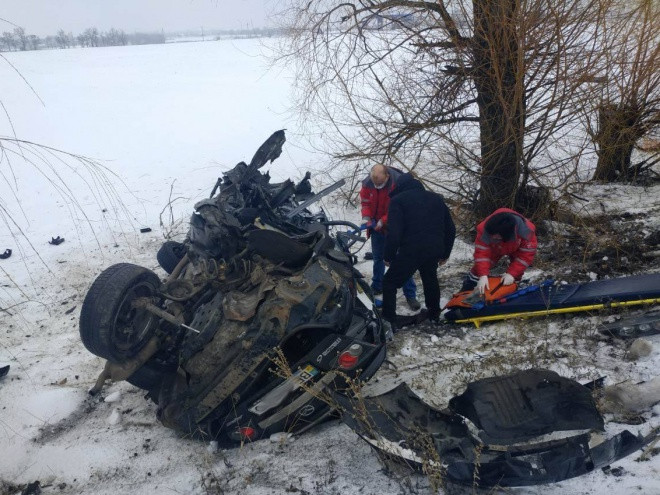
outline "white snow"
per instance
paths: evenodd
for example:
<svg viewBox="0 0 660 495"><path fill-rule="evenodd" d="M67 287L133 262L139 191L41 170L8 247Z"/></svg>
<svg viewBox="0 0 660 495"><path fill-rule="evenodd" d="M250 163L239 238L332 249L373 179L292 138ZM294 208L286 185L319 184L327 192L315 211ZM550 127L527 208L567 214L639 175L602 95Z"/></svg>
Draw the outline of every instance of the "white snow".
<svg viewBox="0 0 660 495"><path fill-rule="evenodd" d="M117 391L112 393L105 397L104 402L110 403L112 402L116 402L120 401L122 396L121 392Z"/></svg>
<svg viewBox="0 0 660 495"><path fill-rule="evenodd" d="M116 409L113 409L110 415L107 420L108 424L113 426L118 425L121 421L122 417L121 412L118 408L114 408Z"/></svg>
<svg viewBox="0 0 660 495"><path fill-rule="evenodd" d="M97 159L114 174L115 196L93 182L83 166L69 159L70 168L50 157L80 203L78 208L16 155L12 155L13 175L9 174L6 161L1 161L0 201L19 225L0 229L0 252L12 247L13 257L0 261L0 312L0 365L11 364L9 374L0 380L0 481L21 484L40 480L45 493L227 493L260 495L294 493L390 494L431 492L424 475L389 475L370 446L340 422L330 422L291 441L282 435L229 451L179 436L156 421L156 405L144 399L142 391L125 382L107 385L99 398L87 396L104 362L86 351L77 334L81 303L95 276L112 263L132 262L161 272L154 255L170 229L181 234L195 201L207 197L218 175L241 160L249 161L257 147L276 129L288 129L283 155L269 167L275 179L300 179L306 170L323 168L322 158L305 149L296 121L287 114L291 74L281 68L268 70L259 40L243 40L111 48L56 50L4 54L38 94L43 104L7 63L0 62L1 100L12 120L0 119L1 133ZM399 332L388 350L388 361L364 390L371 395L383 392L403 381L432 405L442 407L471 380L533 366L549 368L582 382L606 375L608 384L654 379L660 364L660 352L640 362L625 362L626 343L600 341L595 330L603 317L585 314L573 317L509 322L473 327L442 327L426 332L416 329ZM531 494L660 493L660 455L641 463L637 452L617 463L626 472L621 478L599 471L562 483L512 491ZM595 185L580 194L597 199L576 209L657 212L658 189ZM458 287L460 274L469 268L472 246L459 240L448 264L439 271L445 302ZM636 433L658 426L660 411L656 405L643 426L607 423L608 435L627 428ZM67 241L54 247L47 241L59 235ZM151 227L150 233L140 234L139 227ZM648 338L657 349L660 337ZM348 217L357 218L356 211L346 211ZM368 274L369 262L359 265ZM657 217L645 225L657 226ZM173 199L172 215L166 206Z"/></svg>
<svg viewBox="0 0 660 495"><path fill-rule="evenodd" d="M275 433L270 436L270 441L274 443L284 443L293 439L293 435L290 434L285 432L277 432L279 433Z"/></svg>

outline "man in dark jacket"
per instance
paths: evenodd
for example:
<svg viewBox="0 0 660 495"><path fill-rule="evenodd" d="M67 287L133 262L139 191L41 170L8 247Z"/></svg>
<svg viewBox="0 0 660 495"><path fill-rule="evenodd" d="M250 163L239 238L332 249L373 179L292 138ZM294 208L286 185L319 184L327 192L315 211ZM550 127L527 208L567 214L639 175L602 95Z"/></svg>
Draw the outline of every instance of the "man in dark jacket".
<svg viewBox="0 0 660 495"><path fill-rule="evenodd" d="M388 234L385 240L384 261L390 265L383 282L383 317L393 324L396 317L396 290L419 269L422 280L426 305L429 318L434 321L438 320L440 312L440 290L437 277L437 267L445 262L449 256L453 247L456 230L450 213L441 195L425 190L422 184L409 174L403 174L399 180L396 188L390 192L390 201L388 213Z"/></svg>

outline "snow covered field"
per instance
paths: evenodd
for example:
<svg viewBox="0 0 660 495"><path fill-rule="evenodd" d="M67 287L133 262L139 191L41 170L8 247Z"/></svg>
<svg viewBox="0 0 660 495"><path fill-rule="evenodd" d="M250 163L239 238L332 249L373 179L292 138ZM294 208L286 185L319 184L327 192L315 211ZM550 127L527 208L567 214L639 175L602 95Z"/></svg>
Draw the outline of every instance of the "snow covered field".
<svg viewBox="0 0 660 495"><path fill-rule="evenodd" d="M335 421L291 441L261 441L236 450L215 452L205 444L181 438L156 421L154 405L143 398L141 391L124 382L107 386L99 399L86 395L104 363L84 349L78 335L78 317L83 298L95 275L114 262L128 261L160 271L154 255L171 227L169 204L173 199L172 218L185 221L197 200L207 197L218 175L241 160L249 161L257 147L276 129L288 128L284 153L270 168L275 179L300 179L307 168L318 169L322 159L305 149L293 119L286 113L291 75L281 68L268 71L258 39L92 49L55 50L5 54L8 63L0 63L0 98L11 120L0 118L0 133L95 159L115 174L113 193L106 185L92 183L83 166L68 158L70 168L53 157L49 158L80 203L75 205L57 192L37 170L21 161L21 152L38 161L28 146L11 157L12 172L4 159L0 164L0 201L17 223L10 228L0 227L0 253L11 247L15 255L0 264L0 366L11 365L8 377L0 379L0 494L13 493L9 486L39 481L45 493L116 493L375 494L430 493L425 477L386 472L373 451L347 427ZM660 364L660 337L650 338L656 350L648 357L635 363L624 360L626 345L601 341L594 330L604 316L588 316L488 325L479 330L455 327L448 331L420 328L399 334L388 351L389 360L368 388L376 394L404 380L431 403L441 408L471 380L533 366L546 367L582 382L607 375L607 384L653 379ZM641 463L638 452L616 464L623 468L620 476L598 472L554 485L510 491L514 493L586 494L625 493L660 494L660 455ZM647 213L646 225L657 230L660 217L659 187L608 190L606 185L585 191L598 207ZM471 247L459 241L449 263L440 272L444 298L448 297L469 265ZM644 433L660 424L660 407L656 406L643 425L606 424L608 434L626 428ZM56 235L67 239L57 247L47 244Z"/></svg>

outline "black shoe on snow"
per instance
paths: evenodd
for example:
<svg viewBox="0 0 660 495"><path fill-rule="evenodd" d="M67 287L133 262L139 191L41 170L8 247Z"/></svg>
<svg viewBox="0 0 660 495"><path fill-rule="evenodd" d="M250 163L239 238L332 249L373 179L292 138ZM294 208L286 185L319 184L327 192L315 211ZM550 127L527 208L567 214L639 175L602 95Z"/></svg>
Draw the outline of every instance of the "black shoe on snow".
<svg viewBox="0 0 660 495"><path fill-rule="evenodd" d="M421 309L421 305L417 299L415 298L406 298L407 303L410 309L414 311L417 311Z"/></svg>

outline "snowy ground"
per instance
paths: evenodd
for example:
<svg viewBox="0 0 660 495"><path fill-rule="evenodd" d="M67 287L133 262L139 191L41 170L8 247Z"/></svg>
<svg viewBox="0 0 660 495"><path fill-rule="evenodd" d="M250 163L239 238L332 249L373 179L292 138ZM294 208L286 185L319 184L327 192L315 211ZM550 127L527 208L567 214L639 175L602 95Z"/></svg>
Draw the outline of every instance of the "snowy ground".
<svg viewBox="0 0 660 495"><path fill-rule="evenodd" d="M58 194L31 168L13 156L13 179L4 160L0 169L11 182L0 182L0 198L27 237L20 240L0 228L0 250L14 248L14 255L0 264L0 365L12 365L8 376L0 380L0 494L15 492L10 486L39 481L45 493L127 493L364 494L430 493L423 475L387 472L373 451L347 427L335 421L293 440L271 442L267 440L229 451L212 452L206 444L182 438L156 421L154 405L144 399L141 391L124 382L107 386L99 398L86 395L104 363L81 346L77 325L82 300L95 275L114 262L127 261L151 268L162 275L154 255L175 221L187 218L195 201L207 196L220 172L252 156L258 145L276 129L288 128L284 154L271 168L274 177L300 179L306 168L318 168L320 158L302 149L295 124L286 114L289 81L287 72L266 70L258 40L247 40L5 54L43 101L43 105L8 64L0 64L0 96L14 127L3 121L0 132L95 158L118 175L115 196L90 188L75 174L86 174L80 166L62 173L80 202L80 209ZM367 388L377 394L404 380L431 404L442 407L471 380L533 366L545 367L582 382L607 375L607 384L653 379L660 364L660 337L649 338L655 348L650 356L634 363L625 359L626 344L600 340L595 328L607 315L583 315L487 325L478 330L468 327L417 328L399 333L388 351L388 361ZM510 491L523 494L660 493L660 455L640 463L638 452L619 462L617 476L600 471L558 484ZM600 212L644 212L642 228L657 231L660 221L660 189L599 186L580 192L591 200L579 209ZM459 240L449 263L439 272L445 299L457 288L460 275L470 266L471 246ZM621 425L608 415L607 432L611 434L624 428L643 433L660 424L658 405L642 425ZM158 221L165 206L175 198L171 215L166 207L162 227ZM47 241L59 235L67 241L52 247ZM530 273L534 276L555 275L548 268ZM139 234L140 227L152 227L152 232ZM365 262L359 267L368 273L370 266Z"/></svg>

